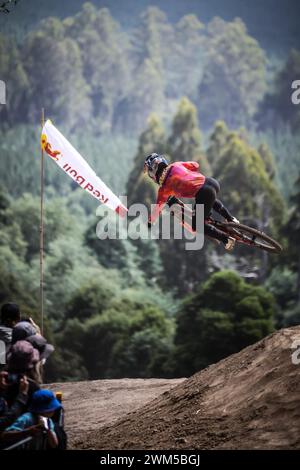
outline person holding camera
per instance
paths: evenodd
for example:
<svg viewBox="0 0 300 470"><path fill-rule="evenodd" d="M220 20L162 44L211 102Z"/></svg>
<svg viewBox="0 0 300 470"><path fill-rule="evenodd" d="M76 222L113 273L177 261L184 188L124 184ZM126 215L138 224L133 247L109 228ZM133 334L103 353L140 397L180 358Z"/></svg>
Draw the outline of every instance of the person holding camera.
<svg viewBox="0 0 300 470"><path fill-rule="evenodd" d="M57 436L55 432L55 428L53 420L51 419L57 410L61 409L61 404L57 399L52 391L48 390L38 390L33 395L27 413L22 414L13 424L6 428L3 434L4 439L12 440L19 440L29 436L34 436L34 448L39 449L56 448L59 444Z"/></svg>
<svg viewBox="0 0 300 470"><path fill-rule="evenodd" d="M7 399L7 395L9 391L11 385L11 381L15 379L6 371L2 371L0 374L0 434L20 416L26 409L28 402L28 398L29 382L26 375L20 377L18 383L18 393L10 407Z"/></svg>

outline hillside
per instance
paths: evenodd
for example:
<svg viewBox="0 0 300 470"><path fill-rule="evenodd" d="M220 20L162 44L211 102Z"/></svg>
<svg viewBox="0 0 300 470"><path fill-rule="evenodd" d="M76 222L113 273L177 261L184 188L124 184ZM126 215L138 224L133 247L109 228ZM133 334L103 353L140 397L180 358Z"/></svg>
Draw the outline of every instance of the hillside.
<svg viewBox="0 0 300 470"><path fill-rule="evenodd" d="M69 429L77 430L77 437L72 439L72 446L77 448L92 449L251 449L294 449L300 447L300 365L293 365L291 358L293 340L300 337L300 326L278 331L257 343L213 365L185 380L160 382L163 387L158 387L159 381L148 380L142 381L133 380L107 381L94 382L77 384L63 384L65 395ZM83 412L84 403L88 404L86 391L94 399L90 403L90 409ZM135 394L128 393L129 389L133 390L138 383L143 386L135 389ZM88 432L86 425L92 417L93 424ZM76 399L70 407L70 392ZM115 423L116 417L124 415ZM84 431L79 437L79 428ZM125 417L124 413L134 409ZM57 384L52 387L57 390Z"/></svg>

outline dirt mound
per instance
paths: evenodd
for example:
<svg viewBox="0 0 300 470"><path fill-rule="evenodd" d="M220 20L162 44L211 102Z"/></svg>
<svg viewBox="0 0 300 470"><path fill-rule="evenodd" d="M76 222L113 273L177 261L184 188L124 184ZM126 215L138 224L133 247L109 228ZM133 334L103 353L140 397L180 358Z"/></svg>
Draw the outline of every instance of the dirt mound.
<svg viewBox="0 0 300 470"><path fill-rule="evenodd" d="M121 379L117 380L99 380L84 382L71 382L65 383L47 384L46 387L63 393L63 402L65 410L65 427L68 434L69 448L80 448L81 444L85 443L87 433L114 422L134 410L144 405L148 402L182 382L185 379L175 379L171 380L161 379Z"/></svg>
<svg viewBox="0 0 300 470"><path fill-rule="evenodd" d="M112 425L106 426L89 433L78 442L78 447L88 449L227 449L267 449L300 448L300 365L293 365L291 358L293 340L300 339L300 326L276 332L263 340L211 366L164 393L141 408L130 413Z"/></svg>

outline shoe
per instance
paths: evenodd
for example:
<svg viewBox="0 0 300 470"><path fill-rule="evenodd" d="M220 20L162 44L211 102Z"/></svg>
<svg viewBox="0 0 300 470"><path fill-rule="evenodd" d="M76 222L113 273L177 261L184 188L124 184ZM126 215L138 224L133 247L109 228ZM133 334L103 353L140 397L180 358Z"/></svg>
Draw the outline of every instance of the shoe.
<svg viewBox="0 0 300 470"><path fill-rule="evenodd" d="M235 241L236 242L234 238L230 237L229 237L227 242L224 246L227 251L232 251L235 245Z"/></svg>
<svg viewBox="0 0 300 470"><path fill-rule="evenodd" d="M237 218L233 217L230 221L231 222L235 222L233 223L239 224L240 222Z"/></svg>

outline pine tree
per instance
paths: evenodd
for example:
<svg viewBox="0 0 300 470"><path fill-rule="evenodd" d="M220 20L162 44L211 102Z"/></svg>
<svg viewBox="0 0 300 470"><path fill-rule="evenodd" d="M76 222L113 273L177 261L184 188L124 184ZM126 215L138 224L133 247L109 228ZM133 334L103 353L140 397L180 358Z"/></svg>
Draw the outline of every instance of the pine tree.
<svg viewBox="0 0 300 470"><path fill-rule="evenodd" d="M275 176L276 170L274 159L272 153L267 144L263 143L258 148L258 152L264 162L265 170L271 180L273 180Z"/></svg>
<svg viewBox="0 0 300 470"><path fill-rule="evenodd" d="M145 127L148 117L152 113L162 114L164 104L163 83L163 79L160 71L156 68L154 63L148 57L133 71L134 79L132 85L127 95L120 102L115 111L114 120L114 129L132 135L136 135L136 132L141 132Z"/></svg>
<svg viewBox="0 0 300 470"><path fill-rule="evenodd" d="M154 113L149 117L147 129L140 135L138 150L134 160L133 167L127 185L128 204L130 205L134 203L143 203L150 207L150 205L155 203L156 198L157 186L150 178L144 175L143 170L144 163L146 156L154 152L157 153L164 153L165 147L165 132L158 118Z"/></svg>
<svg viewBox="0 0 300 470"><path fill-rule="evenodd" d="M198 19L196 15L189 14L182 17L176 24L171 32L171 40L168 42L164 41L165 46L164 51L165 77L166 77L165 92L169 99L178 99L185 95L194 100L197 93L197 89L203 72L204 52L204 33L203 35L204 25Z"/></svg>
<svg viewBox="0 0 300 470"><path fill-rule="evenodd" d="M300 174L295 185L295 190L294 194L291 198L292 207L291 208L288 222L284 230L284 232L287 237L289 242L288 255L289 261L291 265L292 269L298 273L298 279L297 283L298 289L298 302L300 305L300 256L299 251L300 229Z"/></svg>
<svg viewBox="0 0 300 470"><path fill-rule="evenodd" d="M155 6L149 6L141 15L138 27L134 30L131 41L132 45L132 52L133 60L138 67L141 66L146 59L150 60L156 69L161 75L163 78L164 72L164 56L165 48L169 42L169 40L172 36L172 27L170 23L168 23L165 13Z"/></svg>
<svg viewBox="0 0 300 470"><path fill-rule="evenodd" d="M266 170L265 162L257 150L253 148L246 142L235 132L231 132L228 136L227 141L216 169L214 175L219 180L221 187L221 198L231 211L236 216L246 223L259 225L263 218L263 212L267 209L269 222L268 231L276 235L282 223L282 218L284 205L281 197Z"/></svg>
<svg viewBox="0 0 300 470"><path fill-rule="evenodd" d="M28 96L28 117L30 121L35 122L39 120L41 107L47 108L47 114L58 122L67 124L70 129L88 122L91 115L91 103L88 93L89 89L83 75L83 69L80 49L76 41L69 37L65 37L65 27L59 19L53 18L47 21L43 30L35 31L29 35L22 53L27 57L24 66L30 80L30 88Z"/></svg>
<svg viewBox="0 0 300 470"><path fill-rule="evenodd" d="M199 109L202 110L203 124L205 128L211 127L216 119L223 119L228 125L235 127L248 124L255 113L259 102L263 97L266 87L266 60L264 52L260 47L257 41L247 33L246 27L241 19L236 19L232 22L226 22L219 18L214 18L209 24L207 30L208 34L206 46L206 62L202 79L199 88Z"/></svg>
<svg viewBox="0 0 300 470"><path fill-rule="evenodd" d="M177 315L177 326L175 340L175 355L176 371L177 375L186 374L192 374L207 366L224 358L261 339L273 331L273 320L274 300L271 294L261 287L254 286L247 283L233 271L224 270L210 276L208 280L196 289L193 294L185 299Z"/></svg>
<svg viewBox="0 0 300 470"><path fill-rule="evenodd" d="M299 78L300 74L300 51L293 48L290 52L286 62L276 75L270 92L266 94L262 102L261 102L257 116L260 128L264 129L269 128L281 128L282 125L286 126L286 123L289 123L293 131L297 132L299 128L300 120L299 104L298 106L293 103L292 98L293 89L291 87L293 82Z"/></svg>
<svg viewBox="0 0 300 470"><path fill-rule="evenodd" d="M171 233L171 240L160 240L160 251L164 268L165 276L165 281L169 288L174 288L179 293L186 292L193 288L196 282L203 280L206 276L207 258L207 253L203 250L195 252L186 250L185 244L186 240L177 240L173 238ZM207 175L210 172L208 163L201 146L201 133L198 124L196 108L187 98L183 98L180 102L178 109L172 123L172 133L168 140L168 152L172 162L177 161L196 161L199 163L201 172Z"/></svg>
<svg viewBox="0 0 300 470"><path fill-rule="evenodd" d="M201 172L205 174L209 173L209 166L206 158L202 150L201 133L198 124L197 111L195 107L188 98L184 97L180 101L177 112L172 123L172 131L168 141L168 152L170 155L172 161L195 161L199 163Z"/></svg>
<svg viewBox="0 0 300 470"><path fill-rule="evenodd" d="M7 124L9 125L24 121L26 118L26 106L24 102L24 98L28 92L29 83L27 74L24 68L19 48L14 40L0 33L0 69L1 75L0 79L6 83L6 106L0 106L0 116L1 124Z"/></svg>
<svg viewBox="0 0 300 470"><path fill-rule="evenodd" d="M208 161L212 169L213 175L217 169L226 144L226 140L229 134L229 131L224 121L217 121L214 128L213 132L210 137L209 142L209 146L206 153Z"/></svg>
<svg viewBox="0 0 300 470"><path fill-rule="evenodd" d="M126 37L121 31L119 23L114 20L107 8L103 8L98 10L90 3L86 3L78 14L64 21L66 29L66 35L76 41L82 53L81 55L84 77L90 89L89 94L92 102L94 118L92 122L98 131L108 131L112 129L116 109L120 103L128 93L130 81L130 76L129 63L127 54L128 50L128 42Z"/></svg>

